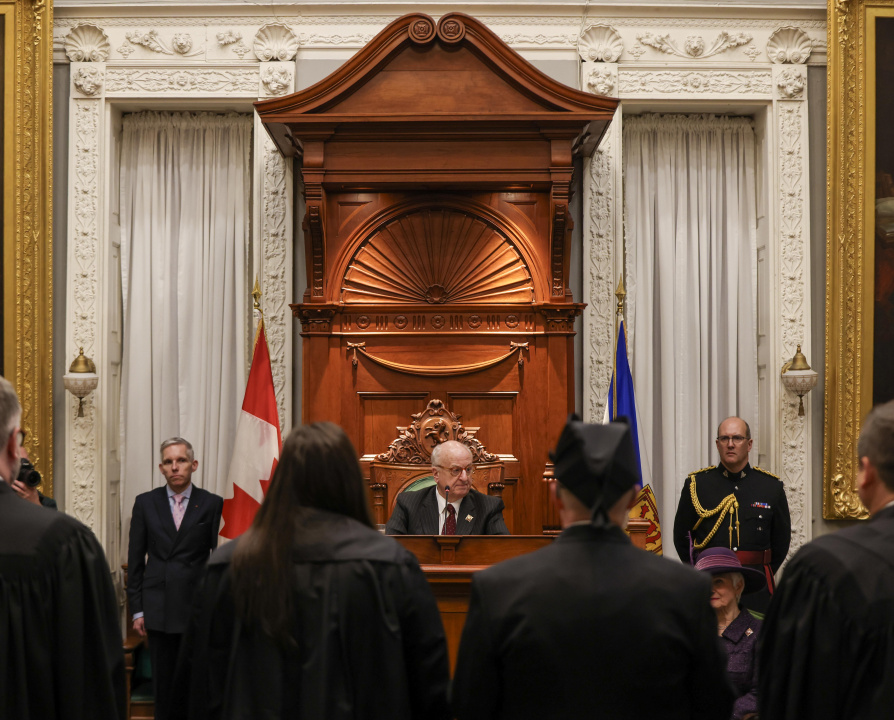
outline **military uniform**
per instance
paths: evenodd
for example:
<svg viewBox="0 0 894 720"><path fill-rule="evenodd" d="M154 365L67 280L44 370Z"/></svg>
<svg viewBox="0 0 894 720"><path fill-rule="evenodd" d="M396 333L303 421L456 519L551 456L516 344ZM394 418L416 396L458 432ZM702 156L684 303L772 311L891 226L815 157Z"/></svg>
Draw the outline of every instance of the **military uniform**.
<svg viewBox="0 0 894 720"><path fill-rule="evenodd" d="M693 555L708 547L727 547L736 551L742 564L765 572L771 593L773 586L773 576L787 555L791 537L791 521L783 484L778 477L748 464L738 473L731 473L722 464L694 472L686 480L677 509L674 527L674 545L679 556L686 563L690 562L690 532L694 546ZM769 593L763 590L744 599L749 608L763 612L769 601Z"/></svg>

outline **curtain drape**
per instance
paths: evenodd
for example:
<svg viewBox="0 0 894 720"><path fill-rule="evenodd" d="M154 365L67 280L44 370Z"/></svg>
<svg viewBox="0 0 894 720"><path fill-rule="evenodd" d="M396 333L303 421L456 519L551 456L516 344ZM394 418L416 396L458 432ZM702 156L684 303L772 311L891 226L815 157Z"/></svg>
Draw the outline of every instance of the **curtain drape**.
<svg viewBox="0 0 894 720"><path fill-rule="evenodd" d="M755 142L751 119L697 115L646 115L623 118L623 156L628 289L629 348L646 463L658 502L666 553L675 556L671 542L674 514L687 473L718 462L714 441L717 424L730 414L744 417L757 435L758 402L757 391Z"/></svg>
<svg viewBox="0 0 894 720"><path fill-rule="evenodd" d="M222 495L246 379L246 321L248 314L247 262L249 250L251 116L232 113L227 115L147 112L124 116L120 165L120 203L123 333L121 405L122 489L123 517L128 517L136 495L164 483L158 470L158 447L165 438L179 435L192 443L200 464L193 481L207 489Z"/></svg>

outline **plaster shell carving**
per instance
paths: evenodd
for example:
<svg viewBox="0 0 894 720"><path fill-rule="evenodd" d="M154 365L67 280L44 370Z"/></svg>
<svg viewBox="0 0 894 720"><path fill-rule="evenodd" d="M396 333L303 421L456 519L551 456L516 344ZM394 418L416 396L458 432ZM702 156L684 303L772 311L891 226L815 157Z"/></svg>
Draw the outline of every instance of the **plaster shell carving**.
<svg viewBox="0 0 894 720"><path fill-rule="evenodd" d="M259 29L255 36L253 47L254 54L261 62L276 61L289 61L294 58L299 47L299 40L289 27L280 23L272 23L265 25Z"/></svg>
<svg viewBox="0 0 894 720"><path fill-rule="evenodd" d="M104 31L97 26L89 24L82 24L75 27L64 39L64 46L67 57L72 62L104 62L108 59L110 52L110 45L108 37Z"/></svg>
<svg viewBox="0 0 894 720"><path fill-rule="evenodd" d="M614 89L615 85L615 79L613 73L606 69L595 69L588 75L587 84L589 90L596 94L603 95L610 95Z"/></svg>
<svg viewBox="0 0 894 720"><path fill-rule="evenodd" d="M266 67L261 76L263 83L271 95L281 95L289 89L291 82L291 74L286 67L272 67Z"/></svg>
<svg viewBox="0 0 894 720"><path fill-rule="evenodd" d="M95 95L101 89L103 82L103 73L96 67L81 67L75 71L72 77L72 82L76 89L84 95L91 96Z"/></svg>
<svg viewBox="0 0 894 720"><path fill-rule="evenodd" d="M585 61L600 62L617 62L624 49L624 45L620 35L613 27L605 25L596 25L589 28L581 37L578 49L580 57Z"/></svg>
<svg viewBox="0 0 894 720"><path fill-rule="evenodd" d="M798 27L781 27L772 34L767 44L767 53L772 62L779 63L802 64L806 62L812 50L812 42L806 33Z"/></svg>

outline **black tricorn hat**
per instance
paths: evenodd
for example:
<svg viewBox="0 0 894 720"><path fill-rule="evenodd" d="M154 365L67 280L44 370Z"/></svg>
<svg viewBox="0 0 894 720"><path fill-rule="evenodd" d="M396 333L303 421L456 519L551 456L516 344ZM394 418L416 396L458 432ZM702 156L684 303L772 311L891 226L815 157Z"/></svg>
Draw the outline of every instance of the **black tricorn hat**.
<svg viewBox="0 0 894 720"><path fill-rule="evenodd" d="M583 423L577 415L572 414L565 425L555 450L550 452L550 457L554 464L556 479L583 503L595 511L598 506L607 511L629 489L641 481L630 428L625 416L607 424Z"/></svg>

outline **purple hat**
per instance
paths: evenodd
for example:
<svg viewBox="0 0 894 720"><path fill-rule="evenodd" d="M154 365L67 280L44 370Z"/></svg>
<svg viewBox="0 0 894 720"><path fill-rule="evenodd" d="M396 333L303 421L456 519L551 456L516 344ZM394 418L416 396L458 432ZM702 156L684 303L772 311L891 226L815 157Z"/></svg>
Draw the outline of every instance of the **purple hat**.
<svg viewBox="0 0 894 720"><path fill-rule="evenodd" d="M726 548L716 547L707 549L699 554L694 566L696 570L706 572L712 575L737 572L742 574L745 582L744 593L748 594L762 590L766 587L766 579L763 573L757 570L743 566L733 550Z"/></svg>

